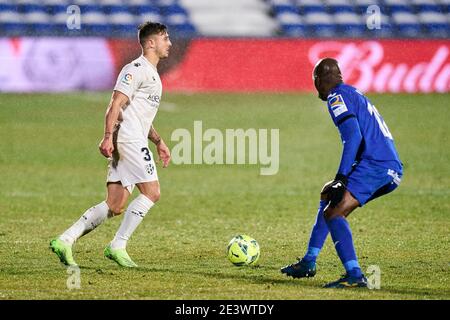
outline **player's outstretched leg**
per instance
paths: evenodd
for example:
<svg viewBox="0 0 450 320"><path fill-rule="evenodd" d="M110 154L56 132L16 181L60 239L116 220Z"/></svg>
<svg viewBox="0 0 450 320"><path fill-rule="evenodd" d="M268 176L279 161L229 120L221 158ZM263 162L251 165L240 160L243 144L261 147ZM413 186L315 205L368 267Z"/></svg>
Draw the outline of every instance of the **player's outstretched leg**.
<svg viewBox="0 0 450 320"><path fill-rule="evenodd" d="M90 232L108 218L109 208L105 201L104 201L88 209L73 225L57 238L51 240L50 245L50 249L57 255L61 262L66 265L73 266L77 265L74 260L72 254L72 247L76 240L82 236Z"/></svg>
<svg viewBox="0 0 450 320"><path fill-rule="evenodd" d="M321 200L319 206L315 224L314 225L311 234L308 246L308 249L304 257L297 262L287 266L283 267L281 270L282 273L294 278L313 277L316 273L316 260L325 241L328 234L328 228L324 217L323 212L328 203L328 200Z"/></svg>
<svg viewBox="0 0 450 320"><path fill-rule="evenodd" d="M50 245L49 247L58 257L63 264L67 266L77 266L77 263L74 261L72 253L72 246L57 238L50 240Z"/></svg>

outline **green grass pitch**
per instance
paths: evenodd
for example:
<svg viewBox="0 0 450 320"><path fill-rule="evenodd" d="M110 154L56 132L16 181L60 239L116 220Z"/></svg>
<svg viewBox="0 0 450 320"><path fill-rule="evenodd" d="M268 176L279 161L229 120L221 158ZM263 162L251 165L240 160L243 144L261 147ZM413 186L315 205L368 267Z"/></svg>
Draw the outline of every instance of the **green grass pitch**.
<svg viewBox="0 0 450 320"><path fill-rule="evenodd" d="M158 168L162 191L161 200L148 214L129 242L128 252L141 267L135 270L122 270L101 253L118 228L121 218L111 219L75 244L75 258L81 267L81 288L69 290L65 284L69 275L48 247L49 240L66 229L88 208L104 199L105 192L106 162L96 148L103 131L103 119L110 93L76 93L72 94L1 94L0 106L0 299L450 299L450 163L450 95L369 95L392 131L405 168L402 185L393 193L356 210L349 219L363 272L372 264L381 268L381 290L324 290L322 285L339 277L344 271L329 238L318 260L318 274L312 279L293 280L282 275L278 269L304 254L318 204L320 187L334 176L340 158L341 142L324 104L312 94L225 94L195 95L165 94L154 125L171 148L175 143L170 141L171 132L179 127L192 131L194 120L203 120L203 128L280 129L280 167L277 175L259 176L259 165L172 165L166 169ZM225 249L229 240L238 233L245 233L257 239L261 247L259 267L235 267L226 258Z"/></svg>

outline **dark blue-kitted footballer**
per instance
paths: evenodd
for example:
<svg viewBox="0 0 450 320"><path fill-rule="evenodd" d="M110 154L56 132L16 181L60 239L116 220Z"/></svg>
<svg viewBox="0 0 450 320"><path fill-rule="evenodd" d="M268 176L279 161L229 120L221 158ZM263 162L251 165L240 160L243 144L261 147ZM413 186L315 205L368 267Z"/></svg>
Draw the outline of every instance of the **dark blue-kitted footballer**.
<svg viewBox="0 0 450 320"><path fill-rule="evenodd" d="M345 276L324 286L328 288L367 287L367 280L362 273L354 248L351 230L346 218L353 210L376 198L391 192L399 185L402 175L402 165L395 147L392 135L383 119L375 107L364 95L355 88L343 83L342 76L336 59L326 58L319 61L314 68L313 75L314 84L319 94L320 99L327 102L328 110L334 123L340 132L343 148L340 165L334 180L326 183L322 189L320 202L316 220L311 233L307 251L304 257L297 262L281 269L281 272L295 278L312 277L316 274L316 260L329 232L332 238L338 255L346 271Z"/></svg>

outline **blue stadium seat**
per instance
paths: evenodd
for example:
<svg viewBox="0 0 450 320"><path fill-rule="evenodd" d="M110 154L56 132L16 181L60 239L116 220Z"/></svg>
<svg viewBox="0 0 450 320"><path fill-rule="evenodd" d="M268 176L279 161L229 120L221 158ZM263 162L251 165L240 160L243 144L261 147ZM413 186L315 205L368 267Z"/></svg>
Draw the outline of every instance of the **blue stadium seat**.
<svg viewBox="0 0 450 320"><path fill-rule="evenodd" d="M189 24L189 19L187 15L182 13L174 13L176 14L172 14L165 16L165 21L168 23L166 24L175 25L180 25Z"/></svg>
<svg viewBox="0 0 450 320"><path fill-rule="evenodd" d="M392 15L393 22L396 27L398 36L405 37L417 37L422 33L422 29L421 25L418 20L417 16L411 13L405 12L397 12Z"/></svg>
<svg viewBox="0 0 450 320"><path fill-rule="evenodd" d="M307 28L304 24L299 14L291 12L283 12L276 15L276 18L279 23L283 35L291 37L299 37L307 35Z"/></svg>
<svg viewBox="0 0 450 320"><path fill-rule="evenodd" d="M91 12L99 13L103 13L103 7L99 5L95 4L89 4L85 5L80 5L80 11L82 15L88 13L93 13Z"/></svg>
<svg viewBox="0 0 450 320"><path fill-rule="evenodd" d="M433 0L412 0L412 4L415 9L418 13L425 12L444 12L444 8L437 3Z"/></svg>
<svg viewBox="0 0 450 320"><path fill-rule="evenodd" d="M0 12L7 12L5 11L18 12L19 10L19 6L16 4L10 3L4 2L6 3L0 3Z"/></svg>
<svg viewBox="0 0 450 320"><path fill-rule="evenodd" d="M130 12L136 15L149 14L151 13L154 14L160 15L160 10L158 7L148 4L144 5L130 5Z"/></svg>
<svg viewBox="0 0 450 320"><path fill-rule="evenodd" d="M11 36L17 36L22 35L27 33L28 27L27 23L23 22L22 14L16 11L9 10L5 10L0 12L0 31L4 32Z"/></svg>
<svg viewBox="0 0 450 320"><path fill-rule="evenodd" d="M304 16L305 25L307 26L308 33L320 37L332 37L336 35L336 26L334 22L333 16L325 13L314 12Z"/></svg>
<svg viewBox="0 0 450 320"><path fill-rule="evenodd" d="M136 23L139 24L149 21L155 22L164 23L164 21L163 16L159 15L160 14L149 13L145 13L141 15L136 15Z"/></svg>
<svg viewBox="0 0 450 320"><path fill-rule="evenodd" d="M413 13L413 10L411 6L399 4L395 4L393 5L387 5L386 7L389 13L392 14L396 13L401 12Z"/></svg>
<svg viewBox="0 0 450 320"><path fill-rule="evenodd" d="M291 12L283 12L276 14L276 16L275 16L277 20L280 24L297 24L302 22L301 18L299 14Z"/></svg>
<svg viewBox="0 0 450 320"><path fill-rule="evenodd" d="M73 4L77 2L76 0L40 0L42 1L38 1L43 5L48 6L53 6L57 5L66 6L66 7Z"/></svg>
<svg viewBox="0 0 450 320"><path fill-rule="evenodd" d="M32 4L24 3L18 5L18 11L22 13L39 12L45 12L49 11L49 8L45 6L37 4Z"/></svg>
<svg viewBox="0 0 450 320"><path fill-rule="evenodd" d="M329 7L331 13L355 13L355 7L350 1L346 0L325 0L325 4Z"/></svg>
<svg viewBox="0 0 450 320"><path fill-rule="evenodd" d="M0 21L0 29L3 33L4 32L10 36L23 36L24 34L28 34L28 25L24 23L18 22L10 22Z"/></svg>
<svg viewBox="0 0 450 320"><path fill-rule="evenodd" d="M450 36L450 25L447 19L446 15L439 12L431 12L423 12L418 14L419 20L424 27L428 35L445 38Z"/></svg>
<svg viewBox="0 0 450 320"><path fill-rule="evenodd" d="M422 5L416 5L415 7L417 12L445 12L445 9L442 9L444 8L438 5L429 5L426 4Z"/></svg>
<svg viewBox="0 0 450 320"><path fill-rule="evenodd" d="M154 4L161 7L162 6L166 6L176 4L180 3L179 2L179 0L151 0L153 4Z"/></svg>
<svg viewBox="0 0 450 320"><path fill-rule="evenodd" d="M178 4L171 4L173 5L163 6L160 7L161 11L164 15L179 14L187 14L186 10L181 6Z"/></svg>
<svg viewBox="0 0 450 320"><path fill-rule="evenodd" d="M305 15L313 13L326 13L326 7L322 6L308 5L303 5L305 6L300 6L299 8L303 15Z"/></svg>
<svg viewBox="0 0 450 320"><path fill-rule="evenodd" d="M91 11L81 15L81 26L82 30L81 31L83 34L95 36L107 36L111 34L113 30L113 28L111 24L108 20L106 16L101 12L95 11Z"/></svg>
<svg viewBox="0 0 450 320"><path fill-rule="evenodd" d="M284 35L291 37L303 37L307 35L308 33L307 27L303 24L291 24L287 25L282 25L283 36Z"/></svg>
<svg viewBox="0 0 450 320"><path fill-rule="evenodd" d="M112 36L117 36L121 37L134 36L136 35L138 31L137 26L136 24L119 24L113 26Z"/></svg>
<svg viewBox="0 0 450 320"><path fill-rule="evenodd" d="M182 24L174 24L176 25L171 24L167 24L168 28L172 35L176 37L181 36L193 36L196 34L196 30L194 26L190 23L186 23Z"/></svg>
<svg viewBox="0 0 450 320"><path fill-rule="evenodd" d="M294 1L296 6L299 8L300 12L304 15L312 13L326 13L326 8L323 4L321 0L292 0Z"/></svg>
<svg viewBox="0 0 450 320"><path fill-rule="evenodd" d="M82 33L91 36L111 36L113 31L113 27L111 25L107 24L83 24L81 29Z"/></svg>
<svg viewBox="0 0 450 320"><path fill-rule="evenodd" d="M29 25L29 31L32 33L38 34L42 36L43 35L47 36L56 35L57 33L56 34L55 24L51 23L34 23L36 24Z"/></svg>
<svg viewBox="0 0 450 320"><path fill-rule="evenodd" d="M335 6L331 6L329 7L331 12L334 13L344 13L346 12L351 13L355 13L356 11L355 7L354 6L346 5L348 6L342 5L337 5Z"/></svg>
<svg viewBox="0 0 450 320"><path fill-rule="evenodd" d="M448 14L450 11L450 1L448 0L438 0L439 2L440 7L441 5L442 11L442 12Z"/></svg>
<svg viewBox="0 0 450 320"><path fill-rule="evenodd" d="M362 16L354 13L344 12L334 14L334 19L336 23L338 29L339 35L342 35L346 37L359 37L363 36L366 31L368 30L366 25L365 20L363 20Z"/></svg>
<svg viewBox="0 0 450 320"><path fill-rule="evenodd" d="M121 13L131 13L131 8L126 5L107 5L103 7L103 12L108 15L110 14Z"/></svg>
<svg viewBox="0 0 450 320"><path fill-rule="evenodd" d="M299 14L299 10L296 6L283 4L285 5L275 5L272 7L274 14L279 14L287 12L290 13Z"/></svg>
<svg viewBox="0 0 450 320"><path fill-rule="evenodd" d="M21 13L21 21L27 24L28 34L47 35L51 35L53 29L52 16L46 12L46 8L41 5L39 9L38 6L33 5L33 6L26 4L27 8L26 13Z"/></svg>
<svg viewBox="0 0 450 320"><path fill-rule="evenodd" d="M56 4L54 5L48 5L49 13L52 13L50 14L55 15L61 13L67 13L67 10L68 6L66 5Z"/></svg>

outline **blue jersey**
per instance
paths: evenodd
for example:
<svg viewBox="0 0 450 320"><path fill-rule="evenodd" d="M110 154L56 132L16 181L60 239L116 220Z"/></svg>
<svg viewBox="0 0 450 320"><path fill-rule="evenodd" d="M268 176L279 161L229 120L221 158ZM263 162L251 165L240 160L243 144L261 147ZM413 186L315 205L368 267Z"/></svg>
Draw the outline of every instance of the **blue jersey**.
<svg viewBox="0 0 450 320"><path fill-rule="evenodd" d="M339 129L344 147L341 162L338 173L348 175L351 171L354 164L364 159L368 160L381 167L395 170L400 173L402 172L402 165L395 147L393 138L386 124L374 105L360 92L354 87L344 84L340 84L330 91L327 100L328 110L334 123Z"/></svg>

